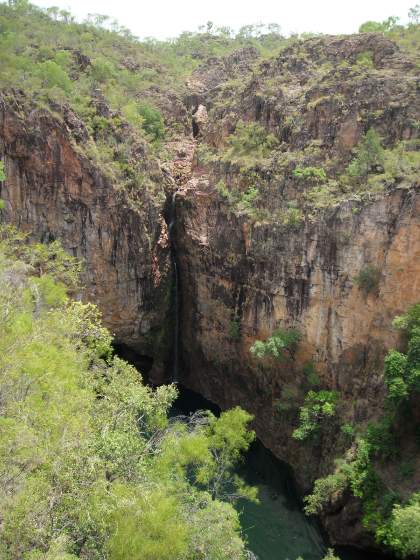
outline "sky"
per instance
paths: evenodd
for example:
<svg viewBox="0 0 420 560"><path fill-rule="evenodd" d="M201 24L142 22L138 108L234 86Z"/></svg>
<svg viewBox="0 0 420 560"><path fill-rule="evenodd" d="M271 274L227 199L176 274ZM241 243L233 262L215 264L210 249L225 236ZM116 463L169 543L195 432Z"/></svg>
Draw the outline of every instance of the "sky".
<svg viewBox="0 0 420 560"><path fill-rule="evenodd" d="M209 20L220 26L229 26L236 30L243 25L258 23L276 23L280 25L283 33L318 32L336 34L356 32L361 23L370 20L382 21L392 14L398 16L406 23L408 10L416 4L416 0L270 0L118 0L31 0L36 4L43 7L56 6L71 11L80 21L89 13L106 14L118 20L120 24L130 29L134 35L143 38L148 36L163 39L177 36L183 31L195 31Z"/></svg>

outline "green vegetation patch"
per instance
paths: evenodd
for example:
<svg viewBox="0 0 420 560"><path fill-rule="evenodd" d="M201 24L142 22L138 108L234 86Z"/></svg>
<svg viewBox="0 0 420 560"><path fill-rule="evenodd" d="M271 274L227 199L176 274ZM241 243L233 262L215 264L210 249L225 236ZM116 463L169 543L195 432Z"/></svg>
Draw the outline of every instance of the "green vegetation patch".
<svg viewBox="0 0 420 560"><path fill-rule="evenodd" d="M252 416L238 408L225 412L218 418L207 412L198 413L187 421L167 418L177 392L173 385L152 389L143 384L137 369L113 355L111 334L102 326L99 310L93 305L71 300L68 294L77 289L80 263L65 254L60 245L26 245L24 236L4 225L0 230L0 475L0 557L5 560L57 558L69 560L86 559L122 560L127 558L188 560L203 555L210 560L247 559L247 554L241 535L238 514L230 503L241 496L256 500L256 491L234 474L236 464L253 439L255 434L247 428Z"/></svg>
<svg viewBox="0 0 420 560"><path fill-rule="evenodd" d="M312 493L305 498L305 511L309 514L319 513L330 501L348 489L363 502L363 525L375 534L377 541L386 545L403 558L420 555L420 499L418 491L404 498L393 490L393 486L383 475L383 468L394 468L399 465L399 475L410 479L414 474L412 462L401 456L401 439L397 432L402 422L408 423L406 427L414 433L418 428L417 421L411 409L419 399L420 387L420 303L409 308L407 312L394 320L394 326L403 333L405 344L405 352L390 350L385 359L384 379L387 393L383 415L375 422L369 423L342 459L337 459L334 473L316 481ZM352 427L350 436L354 439L356 430ZM341 429L350 433L346 425Z"/></svg>

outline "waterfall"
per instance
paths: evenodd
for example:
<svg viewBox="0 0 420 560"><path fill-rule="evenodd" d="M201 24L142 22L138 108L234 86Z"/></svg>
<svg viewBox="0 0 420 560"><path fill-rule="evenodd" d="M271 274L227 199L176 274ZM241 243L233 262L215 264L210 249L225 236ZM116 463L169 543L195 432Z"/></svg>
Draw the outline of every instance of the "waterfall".
<svg viewBox="0 0 420 560"><path fill-rule="evenodd" d="M177 259L176 246L174 236L174 228L176 224L176 190L173 194L171 204L170 211L168 232L170 244L171 256L173 271L173 291L174 328L173 335L173 354L172 358L173 362L171 379L172 383L178 383L179 379L179 299L179 269Z"/></svg>

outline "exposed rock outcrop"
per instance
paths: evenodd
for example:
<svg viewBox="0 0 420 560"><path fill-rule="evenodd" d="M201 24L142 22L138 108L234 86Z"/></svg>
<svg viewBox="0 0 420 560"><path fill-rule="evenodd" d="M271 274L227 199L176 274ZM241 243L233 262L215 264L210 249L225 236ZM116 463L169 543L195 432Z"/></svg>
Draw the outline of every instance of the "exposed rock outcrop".
<svg viewBox="0 0 420 560"><path fill-rule="evenodd" d="M6 203L3 218L29 234L33 240L48 241L58 238L70 253L83 259L85 263L83 298L99 304L106 326L116 335L116 340L130 346L138 352L155 359L155 367L161 370L166 357L163 336L169 304L169 291L171 276L167 227L162 214L162 202L157 202L141 184L136 192L128 194L110 179L86 157L72 135L72 128L46 111L36 109L29 111L24 98L12 100L3 98L0 108L1 151L6 165L7 181L3 184L0 195ZM165 199L164 186L171 181L145 152L143 157L154 178L156 189L161 191L160 201Z"/></svg>

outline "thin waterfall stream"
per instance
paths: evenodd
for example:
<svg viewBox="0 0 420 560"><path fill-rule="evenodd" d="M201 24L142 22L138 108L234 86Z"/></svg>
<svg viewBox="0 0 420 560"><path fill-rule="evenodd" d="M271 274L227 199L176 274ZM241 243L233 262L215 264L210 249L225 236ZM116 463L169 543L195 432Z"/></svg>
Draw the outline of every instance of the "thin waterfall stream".
<svg viewBox="0 0 420 560"><path fill-rule="evenodd" d="M174 318L173 341L172 367L171 378L172 383L179 383L179 328L180 300L179 293L180 287L179 276L179 272L174 231L176 224L176 197L177 191L175 191L172 196L170 208L168 232L169 237L173 274L173 308Z"/></svg>

